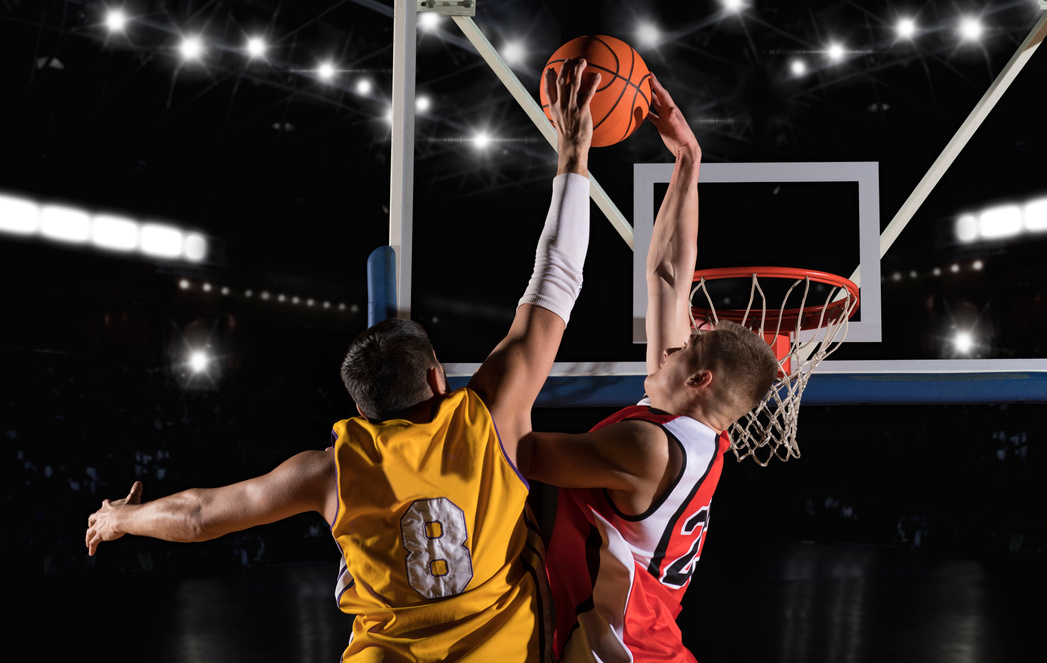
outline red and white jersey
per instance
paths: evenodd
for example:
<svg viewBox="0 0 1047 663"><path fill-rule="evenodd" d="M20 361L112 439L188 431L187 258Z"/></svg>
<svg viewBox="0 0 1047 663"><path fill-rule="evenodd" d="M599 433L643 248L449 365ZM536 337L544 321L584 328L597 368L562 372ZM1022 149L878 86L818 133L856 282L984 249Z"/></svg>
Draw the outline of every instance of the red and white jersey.
<svg viewBox="0 0 1047 663"><path fill-rule="evenodd" d="M596 425L593 430L625 420L643 420L663 428L670 442L682 450L682 471L665 495L644 513L633 517L619 512L604 489L560 489L556 518L547 557L557 616L555 647L561 661L620 661L695 662L695 658L684 648L676 619L684 592L701 553L712 497L719 479L730 438L689 417L661 414L642 404L622 410Z"/></svg>

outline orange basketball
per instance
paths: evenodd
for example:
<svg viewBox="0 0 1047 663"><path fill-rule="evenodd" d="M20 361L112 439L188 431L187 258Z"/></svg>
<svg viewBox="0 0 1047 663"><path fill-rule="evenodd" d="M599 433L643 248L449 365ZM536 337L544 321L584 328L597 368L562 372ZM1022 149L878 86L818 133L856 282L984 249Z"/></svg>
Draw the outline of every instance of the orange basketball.
<svg viewBox="0 0 1047 663"><path fill-rule="evenodd" d="M584 58L587 62L586 72L598 71L601 75L600 86L590 104L593 119L594 131L591 146L598 147L613 145L625 139L637 129L647 115L651 99L650 74L646 65L636 51L623 41L609 36L598 35L579 37L568 42L554 52L542 73L552 67L559 73L562 64L570 58ZM543 78L540 88L541 105L547 116L551 119Z"/></svg>

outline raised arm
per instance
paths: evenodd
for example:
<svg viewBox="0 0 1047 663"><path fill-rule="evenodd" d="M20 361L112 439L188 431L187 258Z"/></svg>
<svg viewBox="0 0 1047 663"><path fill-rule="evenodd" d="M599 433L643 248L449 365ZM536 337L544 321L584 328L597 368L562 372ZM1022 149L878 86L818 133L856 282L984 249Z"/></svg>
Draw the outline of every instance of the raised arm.
<svg viewBox="0 0 1047 663"><path fill-rule="evenodd" d="M582 270L589 237L589 186L587 165L592 133L592 121L589 105L599 83L599 74L586 73L584 59L565 63L558 77L553 69L547 70L544 81L558 138L558 167L550 209L537 248L533 275L518 307L509 333L496 347L470 381L469 386L481 395L498 424L500 436L510 458L516 461L516 449L519 438L530 430L530 410L550 371L574 302L581 288Z"/></svg>
<svg viewBox="0 0 1047 663"><path fill-rule="evenodd" d="M337 484L333 450L307 451L292 457L265 475L223 487L208 489L191 489L149 502L141 503L142 483L136 482L126 498L115 501L105 500L101 508L90 516L85 541L89 554L94 555L100 543L115 540L126 534L151 537L176 542L196 542L210 540L229 533L272 522L305 512L316 511L333 523L337 506Z"/></svg>
<svg viewBox="0 0 1047 663"><path fill-rule="evenodd" d="M646 318L647 352L647 373L653 373L660 365L664 352L668 349L681 346L690 334L689 296L697 253L698 211L697 185L701 158L701 150L695 137L682 114L659 81L652 75L652 107L649 117L676 160L667 191L656 218L646 264L648 303Z"/></svg>

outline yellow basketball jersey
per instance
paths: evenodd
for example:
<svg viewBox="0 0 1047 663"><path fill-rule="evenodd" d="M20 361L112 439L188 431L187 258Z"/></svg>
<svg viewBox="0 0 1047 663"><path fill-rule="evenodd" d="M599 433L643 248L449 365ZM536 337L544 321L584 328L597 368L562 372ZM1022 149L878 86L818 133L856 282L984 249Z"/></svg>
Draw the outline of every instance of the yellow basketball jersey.
<svg viewBox="0 0 1047 663"><path fill-rule="evenodd" d="M432 422L419 424L397 419L376 423L358 417L334 424L340 507L331 530L343 554L337 593L340 609L356 616L351 639L342 661L497 661L501 663L551 660L551 627L542 542L536 524L526 504L529 488L503 451L491 414L477 394L466 388L454 391L436 406Z"/></svg>

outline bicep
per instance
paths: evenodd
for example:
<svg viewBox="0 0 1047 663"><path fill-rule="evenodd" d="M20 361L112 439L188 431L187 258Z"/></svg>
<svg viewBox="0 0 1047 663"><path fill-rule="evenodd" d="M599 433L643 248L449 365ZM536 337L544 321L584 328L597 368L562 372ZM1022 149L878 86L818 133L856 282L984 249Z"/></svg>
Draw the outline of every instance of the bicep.
<svg viewBox="0 0 1047 663"><path fill-rule="evenodd" d="M500 427L500 431L510 438L519 433L528 432L530 410L551 370L565 326L562 318L546 309L528 303L518 307L510 332L490 354L470 381L469 386L480 395ZM515 440L502 440L508 441L515 445Z"/></svg>
<svg viewBox="0 0 1047 663"><path fill-rule="evenodd" d="M611 425L598 430L580 434L536 433L527 436L529 463L524 471L527 478L563 488L602 488L632 492L642 490L649 482L659 480L668 461L665 443L659 443L657 427L638 422Z"/></svg>
<svg viewBox="0 0 1047 663"><path fill-rule="evenodd" d="M303 452L285 461L267 474L237 483L200 492L200 516L202 537L213 538L224 534L274 522L305 512L316 511L331 521L337 500L336 479L333 450Z"/></svg>
<svg viewBox="0 0 1047 663"><path fill-rule="evenodd" d="M689 289L684 291L660 279L648 279L648 302L645 323L647 346L646 354L647 370L649 374L658 369L661 364L663 352L670 348L682 346L688 339L691 327Z"/></svg>

